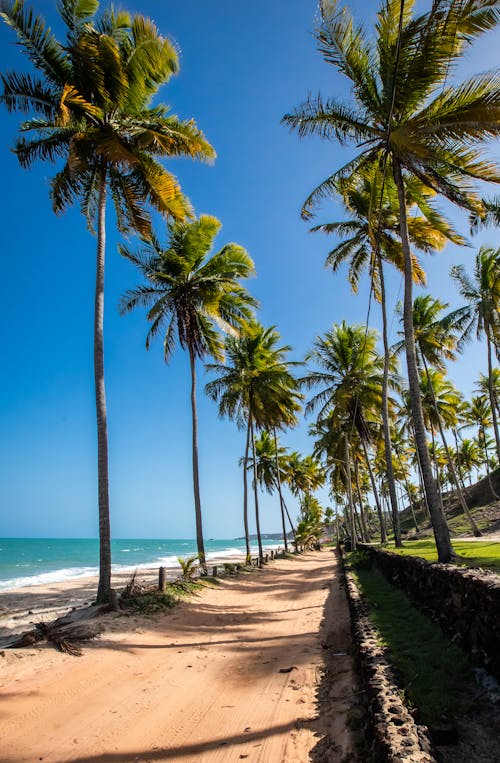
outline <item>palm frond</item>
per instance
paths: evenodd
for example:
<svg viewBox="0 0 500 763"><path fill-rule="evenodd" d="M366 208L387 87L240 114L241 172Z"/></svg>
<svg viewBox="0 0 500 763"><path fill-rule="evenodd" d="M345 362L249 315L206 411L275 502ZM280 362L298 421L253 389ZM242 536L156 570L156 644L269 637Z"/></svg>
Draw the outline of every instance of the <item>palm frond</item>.
<svg viewBox="0 0 500 763"><path fill-rule="evenodd" d="M24 0L15 0L11 2L7 0L0 0L0 16L16 33L20 45L39 70L43 71L45 75L53 85L60 86L71 78L72 69L66 53L49 28L42 17L37 15L30 9L26 9Z"/></svg>

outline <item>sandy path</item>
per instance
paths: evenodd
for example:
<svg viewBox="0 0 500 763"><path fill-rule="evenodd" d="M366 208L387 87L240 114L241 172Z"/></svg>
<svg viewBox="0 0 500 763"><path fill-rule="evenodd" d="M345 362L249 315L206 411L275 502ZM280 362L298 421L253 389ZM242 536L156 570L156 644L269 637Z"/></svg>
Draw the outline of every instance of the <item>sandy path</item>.
<svg viewBox="0 0 500 763"><path fill-rule="evenodd" d="M277 562L256 573L223 581L217 588L208 589L155 622L128 618L114 619L109 630L78 659L59 654L47 648L7 654L0 658L1 705L0 712L0 760L4 763L77 763L120 763L158 761L223 762L245 759L252 763L339 761L351 750L346 721L353 692L350 658L344 654L349 645L349 621L345 598L336 573L336 560L329 550ZM325 661L329 677L328 684L321 678ZM327 727L332 741L324 740Z"/></svg>

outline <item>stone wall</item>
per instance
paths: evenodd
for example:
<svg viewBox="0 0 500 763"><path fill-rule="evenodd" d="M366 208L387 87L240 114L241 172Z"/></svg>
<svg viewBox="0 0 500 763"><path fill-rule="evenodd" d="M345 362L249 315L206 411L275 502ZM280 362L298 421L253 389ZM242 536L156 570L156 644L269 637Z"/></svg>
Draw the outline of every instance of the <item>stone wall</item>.
<svg viewBox="0 0 500 763"><path fill-rule="evenodd" d="M483 570L460 568L447 564L431 563L417 557L403 556L365 545L358 546L368 552L377 566L387 579L402 588L416 606L430 615L454 641L458 642L470 655L475 662L483 666L498 679L500 679L500 576Z"/></svg>
<svg viewBox="0 0 500 763"><path fill-rule="evenodd" d="M380 644L378 632L369 620L365 602L359 591L353 575L346 571L346 587L351 616L353 641L355 645L362 682L365 692L371 741L370 760L379 763L435 763L426 727L417 725L413 717L404 704L389 665L385 657L385 650Z"/></svg>

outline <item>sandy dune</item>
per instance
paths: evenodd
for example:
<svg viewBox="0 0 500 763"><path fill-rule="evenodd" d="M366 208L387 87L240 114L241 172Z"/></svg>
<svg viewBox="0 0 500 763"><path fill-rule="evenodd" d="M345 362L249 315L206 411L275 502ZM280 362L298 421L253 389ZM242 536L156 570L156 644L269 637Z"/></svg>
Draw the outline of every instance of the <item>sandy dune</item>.
<svg viewBox="0 0 500 763"><path fill-rule="evenodd" d="M121 617L110 621L110 629L79 658L62 655L49 648L5 653L1 659L0 760L4 763L77 763L117 763L165 761L222 762L245 759L252 763L339 761L351 750L345 722L354 689L350 659L345 653L349 645L349 620L344 594L337 577L335 556L327 550L273 563L262 571L226 580L156 620ZM333 684L322 680L324 661Z"/></svg>

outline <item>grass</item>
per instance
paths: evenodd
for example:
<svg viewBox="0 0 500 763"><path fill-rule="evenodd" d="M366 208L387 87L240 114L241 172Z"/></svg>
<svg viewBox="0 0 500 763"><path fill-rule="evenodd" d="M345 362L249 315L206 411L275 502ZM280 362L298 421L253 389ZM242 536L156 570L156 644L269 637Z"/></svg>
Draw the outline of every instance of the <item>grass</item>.
<svg viewBox="0 0 500 763"><path fill-rule="evenodd" d="M452 545L458 556L457 564L470 567L478 567L500 571L500 542L484 541L462 541L458 539L452 539ZM437 551L433 538L413 541L405 541L402 548L398 549L391 547L388 550L404 555L413 556L418 556L429 561L437 561Z"/></svg>
<svg viewBox="0 0 500 763"><path fill-rule="evenodd" d="M380 634L381 641L387 650L387 656L393 667L407 705L416 708L420 720L429 726L437 726L450 720L458 713L465 709L470 698L468 694L472 676L470 667L464 652L444 636L439 626L415 609L402 591L391 585L378 571L362 566L354 571L360 588L370 607L370 617Z"/></svg>
<svg viewBox="0 0 500 763"><path fill-rule="evenodd" d="M192 580L177 580L167 584L164 591L160 591L156 588L152 587L147 589L122 595L120 602L121 606L127 611L143 615L155 615L170 609L185 597L196 593L205 587L218 585L221 582L216 578L206 576L202 579Z"/></svg>

